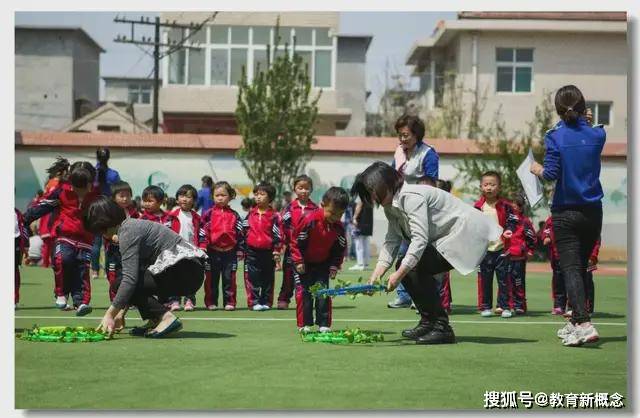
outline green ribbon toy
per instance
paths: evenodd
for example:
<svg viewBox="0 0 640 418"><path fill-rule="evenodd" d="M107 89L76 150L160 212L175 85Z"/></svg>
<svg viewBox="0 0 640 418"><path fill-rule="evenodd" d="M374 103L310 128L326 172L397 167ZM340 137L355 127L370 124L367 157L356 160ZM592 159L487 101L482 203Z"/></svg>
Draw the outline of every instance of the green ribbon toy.
<svg viewBox="0 0 640 418"><path fill-rule="evenodd" d="M23 333L18 337L23 340L43 342L94 342L106 340L107 338L106 334L98 332L93 328L81 327L65 327L61 326L49 327L39 327L35 324L32 329L23 331Z"/></svg>
<svg viewBox="0 0 640 418"><path fill-rule="evenodd" d="M317 331L301 332L301 337L303 342L317 342L335 344L369 343L384 341L384 337L381 333L375 334L371 332L357 328L351 329L340 330L322 333Z"/></svg>

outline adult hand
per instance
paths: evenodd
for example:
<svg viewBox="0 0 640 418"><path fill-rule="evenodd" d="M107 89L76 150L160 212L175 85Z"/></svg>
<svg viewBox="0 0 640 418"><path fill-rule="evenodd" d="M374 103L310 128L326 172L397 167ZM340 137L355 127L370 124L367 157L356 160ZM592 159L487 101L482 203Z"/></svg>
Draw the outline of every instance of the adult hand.
<svg viewBox="0 0 640 418"><path fill-rule="evenodd" d="M375 284L375 282L379 281L384 275L386 271L387 270L381 267L377 266L376 267L368 280L368 284Z"/></svg>
<svg viewBox="0 0 640 418"><path fill-rule="evenodd" d="M118 313L114 319L114 332L119 333L124 329L125 325L125 311L123 310Z"/></svg>
<svg viewBox="0 0 640 418"><path fill-rule="evenodd" d="M305 273L305 267L304 263L299 263L301 264L296 264L295 268L298 273L303 274Z"/></svg>
<svg viewBox="0 0 640 418"><path fill-rule="evenodd" d="M114 332L115 328L115 322L114 318L110 315L109 311L107 311L98 327L97 326L96 331L105 333L107 334L107 338L111 338Z"/></svg>
<svg viewBox="0 0 640 418"><path fill-rule="evenodd" d="M387 292L391 292L397 288L401 281L403 277L399 271L396 271L390 275L387 284Z"/></svg>
<svg viewBox="0 0 640 418"><path fill-rule="evenodd" d="M544 170L543 166L537 162L535 161L531 164L530 168L530 172L539 177L542 177Z"/></svg>

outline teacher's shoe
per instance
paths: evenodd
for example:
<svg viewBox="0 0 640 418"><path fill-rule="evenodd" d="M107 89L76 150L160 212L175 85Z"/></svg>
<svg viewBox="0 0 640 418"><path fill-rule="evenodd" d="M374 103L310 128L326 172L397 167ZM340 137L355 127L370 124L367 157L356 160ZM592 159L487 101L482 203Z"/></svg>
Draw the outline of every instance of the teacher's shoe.
<svg viewBox="0 0 640 418"><path fill-rule="evenodd" d="M161 331L150 331L145 334L145 337L150 338L164 338L182 329L183 325L177 317L171 324Z"/></svg>
<svg viewBox="0 0 640 418"><path fill-rule="evenodd" d="M574 326L573 331L564 338L563 343L564 346L579 346L585 343L590 343L599 341L599 335L597 331L594 326L590 324L588 325L578 325Z"/></svg>
<svg viewBox="0 0 640 418"><path fill-rule="evenodd" d="M449 325L440 325L436 324L432 330L428 333L416 339L416 344L422 344L426 345L431 344L451 344L455 343L455 337L454 333L452 329Z"/></svg>
<svg viewBox="0 0 640 418"><path fill-rule="evenodd" d="M129 334L132 336L144 337L146 333L153 329L154 328L158 325L158 321L154 321L150 320L147 323L141 326L134 327L130 329Z"/></svg>
<svg viewBox="0 0 640 418"><path fill-rule="evenodd" d="M411 329L406 329L402 331L401 335L406 338L416 340L421 337L427 334L434 329L434 325L431 323L423 323L421 322L415 327Z"/></svg>

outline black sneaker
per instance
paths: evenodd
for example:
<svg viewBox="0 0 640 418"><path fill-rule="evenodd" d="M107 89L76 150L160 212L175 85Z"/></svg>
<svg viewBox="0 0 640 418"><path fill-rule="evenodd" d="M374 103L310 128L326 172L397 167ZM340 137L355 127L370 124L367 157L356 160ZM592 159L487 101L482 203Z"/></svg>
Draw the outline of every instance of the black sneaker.
<svg viewBox="0 0 640 418"><path fill-rule="evenodd" d="M427 333L423 335L416 339L416 344L451 344L455 343L455 336L453 331L451 327L447 325L448 326L442 327L434 327Z"/></svg>
<svg viewBox="0 0 640 418"><path fill-rule="evenodd" d="M421 322L415 327L411 329L406 329L401 332L403 337L415 340L433 330L434 325L431 323L423 323Z"/></svg>

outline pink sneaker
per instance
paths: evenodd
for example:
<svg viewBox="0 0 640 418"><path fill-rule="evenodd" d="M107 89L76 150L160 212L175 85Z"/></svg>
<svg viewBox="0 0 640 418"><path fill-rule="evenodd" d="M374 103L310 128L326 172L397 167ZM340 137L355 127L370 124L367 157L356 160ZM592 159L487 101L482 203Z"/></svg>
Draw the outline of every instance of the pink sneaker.
<svg viewBox="0 0 640 418"><path fill-rule="evenodd" d="M235 306L233 305L227 304L226 306L225 304L224 310L227 311L233 311L235 310Z"/></svg>
<svg viewBox="0 0 640 418"><path fill-rule="evenodd" d="M278 301L277 308L279 310L284 310L288 309L289 305L289 303L285 301Z"/></svg>
<svg viewBox="0 0 640 418"><path fill-rule="evenodd" d="M516 314L519 315L523 315L527 312L524 309L520 308L516 308L515 311Z"/></svg>
<svg viewBox="0 0 640 418"><path fill-rule="evenodd" d="M181 310L181 307L179 302L177 301L175 301L171 303L169 307L170 311L177 311Z"/></svg>
<svg viewBox="0 0 640 418"><path fill-rule="evenodd" d="M217 305L210 305L206 307L208 308L207 309L211 311L214 311L218 309Z"/></svg>
<svg viewBox="0 0 640 418"><path fill-rule="evenodd" d="M552 315L562 315L564 314L564 310L563 309L559 307L555 307L551 312Z"/></svg>
<svg viewBox="0 0 640 418"><path fill-rule="evenodd" d="M187 300L184 305L184 310L187 311L194 311L194 305L191 300Z"/></svg>
<svg viewBox="0 0 640 418"><path fill-rule="evenodd" d="M496 307L494 311L495 314L497 315L501 315L504 310L500 307Z"/></svg>

